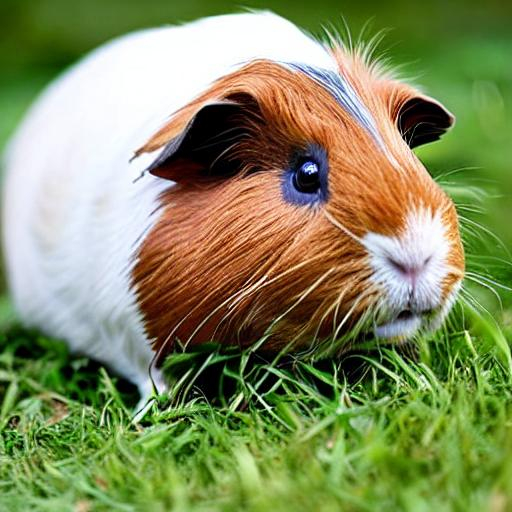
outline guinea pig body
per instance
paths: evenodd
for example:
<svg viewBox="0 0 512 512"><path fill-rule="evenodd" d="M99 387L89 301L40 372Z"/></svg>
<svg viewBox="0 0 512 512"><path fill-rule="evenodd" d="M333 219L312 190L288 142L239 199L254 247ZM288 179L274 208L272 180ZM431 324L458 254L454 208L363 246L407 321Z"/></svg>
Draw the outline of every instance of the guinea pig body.
<svg viewBox="0 0 512 512"><path fill-rule="evenodd" d="M142 31L118 39L93 52L52 84L32 108L7 151L3 225L7 275L15 305L23 322L68 342L71 348L100 360L137 384L144 396L149 390L148 368L156 350L163 355L174 343L193 344L211 339L248 346L268 333L268 348L310 349L316 339L334 339L356 325L370 325L383 337L403 337L440 323L452 304L463 273L464 262L453 204L430 178L410 149L415 145L437 139L454 120L440 104L381 74L359 55L320 44L287 21L269 13L254 13L211 18L183 26Z"/></svg>

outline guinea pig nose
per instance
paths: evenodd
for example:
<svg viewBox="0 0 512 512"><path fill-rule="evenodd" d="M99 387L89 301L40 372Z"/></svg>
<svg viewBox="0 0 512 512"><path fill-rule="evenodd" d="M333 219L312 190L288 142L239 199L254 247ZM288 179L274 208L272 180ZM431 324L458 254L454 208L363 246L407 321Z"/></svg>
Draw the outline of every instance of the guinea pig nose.
<svg viewBox="0 0 512 512"><path fill-rule="evenodd" d="M388 256L387 255L387 259L391 267L402 276L414 284L418 278L425 269L429 262L431 258L430 256L424 259L422 263L409 263L401 261L398 261L392 257Z"/></svg>

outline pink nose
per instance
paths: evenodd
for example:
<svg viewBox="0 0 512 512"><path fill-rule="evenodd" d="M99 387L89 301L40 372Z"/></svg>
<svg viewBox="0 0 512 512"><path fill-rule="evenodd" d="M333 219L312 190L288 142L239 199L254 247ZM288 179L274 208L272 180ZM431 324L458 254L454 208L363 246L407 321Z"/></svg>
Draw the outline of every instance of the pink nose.
<svg viewBox="0 0 512 512"><path fill-rule="evenodd" d="M410 263L400 262L393 259L388 256L388 260L392 268L393 268L414 287L415 287L418 279L425 270L429 263L431 258L430 256L426 258L420 263Z"/></svg>

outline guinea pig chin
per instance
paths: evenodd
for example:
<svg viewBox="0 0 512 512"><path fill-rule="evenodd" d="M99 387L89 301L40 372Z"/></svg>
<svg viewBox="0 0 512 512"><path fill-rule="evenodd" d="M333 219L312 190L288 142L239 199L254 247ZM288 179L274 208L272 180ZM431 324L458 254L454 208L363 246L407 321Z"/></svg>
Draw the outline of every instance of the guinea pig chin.
<svg viewBox="0 0 512 512"><path fill-rule="evenodd" d="M396 236L388 236L370 232L363 237L363 243L368 253L369 260L373 273L372 280L382 292L375 311L374 332L378 338L409 338L421 330L430 331L439 327L454 303L464 274L464 261L456 217L451 205L443 211L420 207L409 211L401 233Z"/></svg>

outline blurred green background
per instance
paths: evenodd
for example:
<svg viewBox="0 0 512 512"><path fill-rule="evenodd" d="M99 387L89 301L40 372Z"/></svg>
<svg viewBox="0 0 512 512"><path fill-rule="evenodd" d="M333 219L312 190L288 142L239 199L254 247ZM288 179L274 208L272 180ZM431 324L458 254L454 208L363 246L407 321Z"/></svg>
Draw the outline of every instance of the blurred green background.
<svg viewBox="0 0 512 512"><path fill-rule="evenodd" d="M381 47L402 70L403 74L411 77L429 93L444 103L457 117L456 128L441 141L419 150L419 154L434 174L460 170L449 177L459 188L482 187L490 194L484 205L485 215L476 220L497 234L507 248L512 246L512 121L512 1L463 2L394 0L385 2L376 0L354 1L319 0L315 2L280 0L233 2L226 0L188 0L184 2L165 0L0 0L0 71L0 147L1 149L30 103L47 82L82 55L108 39L135 29L182 22L205 16L238 11L243 7L271 9L315 33L319 33L322 24L332 24L343 29L343 17L355 37L370 20L367 38L381 29L390 29ZM490 238L487 251L506 259L506 251ZM504 265L501 280L512 283L512 272ZM473 200L467 195L466 204L471 207ZM59 121L49 118L48 123Z"/></svg>

